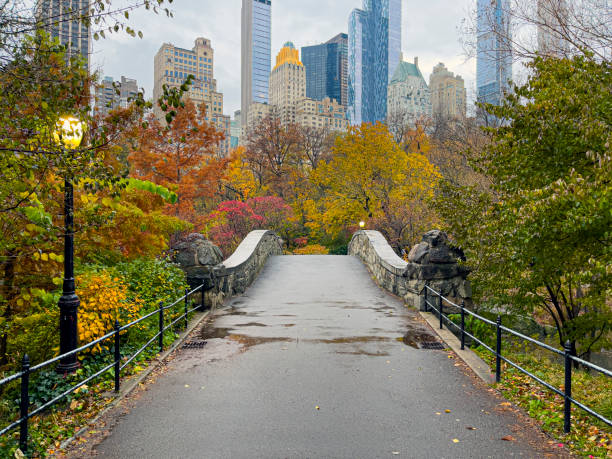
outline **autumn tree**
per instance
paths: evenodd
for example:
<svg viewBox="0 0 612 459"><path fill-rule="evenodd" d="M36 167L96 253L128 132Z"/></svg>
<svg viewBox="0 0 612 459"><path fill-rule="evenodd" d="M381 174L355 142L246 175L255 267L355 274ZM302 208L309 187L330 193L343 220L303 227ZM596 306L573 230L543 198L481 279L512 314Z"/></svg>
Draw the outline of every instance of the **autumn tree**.
<svg viewBox="0 0 612 459"><path fill-rule="evenodd" d="M609 343L612 314L610 306L610 268L612 264L610 242L612 189L610 182L612 175L610 146L612 115L610 102L611 70L608 62L597 63L589 57L577 56L571 59L538 58L528 65L532 75L526 84L515 88L502 105L485 107L493 116L509 119L508 124L488 131L493 140L471 162L492 183L488 188L460 185L445 180L442 184L437 206L447 228L464 250L471 269L476 295L487 306L515 313L544 316L557 327L560 346L569 340L575 352L584 355Z"/></svg>
<svg viewBox="0 0 612 459"><path fill-rule="evenodd" d="M360 220L365 220L370 228L378 229L387 237L393 247L400 252L404 244L415 242L417 236L431 228L433 217L427 206L427 199L431 197L439 175L434 166L420 153L403 151L393 139L384 124L365 125L350 128L346 135L338 137L329 161L321 163L311 176L314 184L324 190L319 203L314 203L312 227L340 231L348 227L354 227Z"/></svg>
<svg viewBox="0 0 612 459"><path fill-rule="evenodd" d="M224 135L204 120L205 110L198 110L191 101L185 101L185 106L177 109L175 118L171 125L163 124L151 116L147 127L141 130L138 149L132 152L129 157L132 168L131 173L133 177L149 180L174 190L178 197L176 204L169 206L168 211L180 218L195 222L198 208L203 198L211 198L218 190L221 176L226 160L218 155L217 148Z"/></svg>
<svg viewBox="0 0 612 459"><path fill-rule="evenodd" d="M245 157L250 168L258 183L260 188L268 187L275 194L282 197L284 193L284 181L297 152L299 137L298 130L295 125L282 125L279 117L271 115L265 118L255 127L250 130L247 137Z"/></svg>

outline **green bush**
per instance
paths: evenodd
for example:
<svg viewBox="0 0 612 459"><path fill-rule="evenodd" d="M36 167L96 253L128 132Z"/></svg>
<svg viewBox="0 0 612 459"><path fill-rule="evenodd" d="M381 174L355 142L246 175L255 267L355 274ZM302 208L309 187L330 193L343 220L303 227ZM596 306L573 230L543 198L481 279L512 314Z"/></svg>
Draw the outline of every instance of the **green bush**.
<svg viewBox="0 0 612 459"><path fill-rule="evenodd" d="M117 264L114 269L118 277L122 279L128 287L130 295L145 301L145 311L151 311L158 307L160 302L166 304L174 302L183 295L185 290L188 286L184 273L179 266L165 259L153 259L143 258Z"/></svg>

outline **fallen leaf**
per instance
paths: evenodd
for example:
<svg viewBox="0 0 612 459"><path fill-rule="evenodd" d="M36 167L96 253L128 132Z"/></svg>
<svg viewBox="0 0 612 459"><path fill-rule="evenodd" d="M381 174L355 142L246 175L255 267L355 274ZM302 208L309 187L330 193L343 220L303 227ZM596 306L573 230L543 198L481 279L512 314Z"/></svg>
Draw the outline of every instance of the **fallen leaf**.
<svg viewBox="0 0 612 459"><path fill-rule="evenodd" d="M319 406L315 406L316 411L317 410L320 410L320 407Z"/></svg>
<svg viewBox="0 0 612 459"><path fill-rule="evenodd" d="M440 412L436 412L436 415L441 415L441 413Z"/></svg>
<svg viewBox="0 0 612 459"><path fill-rule="evenodd" d="M76 400L72 400L70 404L70 409L72 410L76 410L79 405L78 401Z"/></svg>
<svg viewBox="0 0 612 459"><path fill-rule="evenodd" d="M507 402L504 402L499 405L501 406L511 406L511 403Z"/></svg>
<svg viewBox="0 0 612 459"><path fill-rule="evenodd" d="M460 440L456 439L451 440L454 442L452 443L459 443L459 441Z"/></svg>
<svg viewBox="0 0 612 459"><path fill-rule="evenodd" d="M393 451L392 454L395 455L399 455L400 453L396 451Z"/></svg>
<svg viewBox="0 0 612 459"><path fill-rule="evenodd" d="M183 387L187 388L191 387L187 384Z"/></svg>
<svg viewBox="0 0 612 459"><path fill-rule="evenodd" d="M466 429L471 430L477 430L477 428L471 426L467 426Z"/></svg>
<svg viewBox="0 0 612 459"><path fill-rule="evenodd" d="M506 441L515 441L515 438L514 437L510 435L507 435L503 437L502 436L501 440Z"/></svg>
<svg viewBox="0 0 612 459"><path fill-rule="evenodd" d="M451 410L449 409L445 409L445 413L451 413Z"/></svg>
<svg viewBox="0 0 612 459"><path fill-rule="evenodd" d="M17 449L14 454L15 459L21 459L25 458L25 454L19 449Z"/></svg>

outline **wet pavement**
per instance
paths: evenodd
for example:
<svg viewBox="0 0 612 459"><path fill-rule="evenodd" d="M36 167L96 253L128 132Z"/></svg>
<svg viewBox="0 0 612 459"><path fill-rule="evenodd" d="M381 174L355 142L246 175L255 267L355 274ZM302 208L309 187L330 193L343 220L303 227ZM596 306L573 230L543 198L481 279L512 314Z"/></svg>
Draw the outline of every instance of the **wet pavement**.
<svg viewBox="0 0 612 459"><path fill-rule="evenodd" d="M541 434L471 375L445 350L422 350L423 343L437 342L437 338L416 312L405 308L401 301L378 288L358 258L343 256L272 257L252 287L242 296L231 299L190 341L196 345L179 351L162 376L145 390L96 450L102 458L272 458L479 457L543 457ZM513 441L501 440L510 435Z"/></svg>

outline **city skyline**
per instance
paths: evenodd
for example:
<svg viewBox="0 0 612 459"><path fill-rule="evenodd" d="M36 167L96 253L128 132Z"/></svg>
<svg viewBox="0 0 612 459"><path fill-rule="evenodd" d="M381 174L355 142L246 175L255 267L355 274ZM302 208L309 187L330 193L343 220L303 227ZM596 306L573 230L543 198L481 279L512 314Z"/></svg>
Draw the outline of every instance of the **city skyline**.
<svg viewBox="0 0 612 459"><path fill-rule="evenodd" d="M124 75L138 80L139 86L144 87L146 97L152 97L153 81L153 57L163 42L191 43L194 36L206 36L215 44L216 54L215 72L219 82L219 91L225 94L225 114L231 115L236 110L241 108L240 54L241 36L241 0L233 0L224 4L209 2L202 9L202 3L191 0L179 0L173 4L174 18L170 19L141 11L130 16L133 27L144 32L144 40L136 39L119 34L94 43L93 69L102 68L100 75ZM474 100L475 78L475 59L466 62L456 29L472 4L473 0L459 0L448 7L446 0L434 0L408 15L409 1L404 2L402 29L402 50L407 57L419 55L423 74L427 80L437 62L443 62L452 71L465 77L469 100ZM314 0L314 5L306 6L298 2L275 2L272 8L272 55L278 52L285 41L292 41L298 49L304 46L319 44L340 33L346 33L349 14L353 9L361 7L361 0L339 0L331 4L322 0ZM439 11L445 11L441 17ZM432 35L432 28L437 33Z"/></svg>

